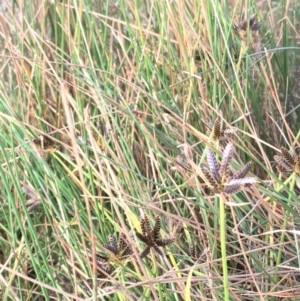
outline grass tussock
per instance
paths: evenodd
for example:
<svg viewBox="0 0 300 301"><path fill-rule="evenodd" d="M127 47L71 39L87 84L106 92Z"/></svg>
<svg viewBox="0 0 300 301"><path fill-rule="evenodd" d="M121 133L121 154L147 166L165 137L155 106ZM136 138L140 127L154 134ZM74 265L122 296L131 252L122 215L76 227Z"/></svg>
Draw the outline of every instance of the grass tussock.
<svg viewBox="0 0 300 301"><path fill-rule="evenodd" d="M0 164L0 300L165 300L172 301L187 300L300 300L299 224L300 167L299 154L300 117L298 68L300 60L300 10L297 0L276 2L267 0L257 2L188 0L162 1L141 1L121 0L116 4L112 1L22 1L4 1L0 5L0 121L1 125Z"/></svg>

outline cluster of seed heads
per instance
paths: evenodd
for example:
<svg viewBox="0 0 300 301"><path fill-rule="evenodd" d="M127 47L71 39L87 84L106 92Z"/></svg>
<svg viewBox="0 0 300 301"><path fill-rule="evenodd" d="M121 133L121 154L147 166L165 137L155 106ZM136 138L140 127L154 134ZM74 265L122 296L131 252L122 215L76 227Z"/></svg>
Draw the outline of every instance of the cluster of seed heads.
<svg viewBox="0 0 300 301"><path fill-rule="evenodd" d="M226 142L229 137L229 135L234 133L238 131L238 128L234 127L229 128L227 129L223 129L223 124L219 116L217 118L214 124L209 124L209 126L211 130L208 134L210 135L212 132L212 137L215 141L222 142ZM189 162L188 159L184 153L183 152L175 158L175 161L177 165L172 169L174 169L178 171L190 173L194 171L193 170L192 166ZM188 152L189 158L193 161L194 161L194 157L192 152L190 148L189 148Z"/></svg>
<svg viewBox="0 0 300 301"><path fill-rule="evenodd" d="M112 260L122 260L133 254L133 253L126 238L125 234L122 233L118 241L116 239L113 235L109 235L109 244L105 244L104 243L103 248L111 254L113 258L111 258L105 254L103 253L99 253L95 254L95 258L97 265L97 271L98 269L97 277L100 278L105 278L113 272L113 267L111 264ZM92 254L90 254L90 258L92 261Z"/></svg>
<svg viewBox="0 0 300 301"><path fill-rule="evenodd" d="M277 164L278 168L279 171L285 175L288 176L294 173L298 176L300 176L300 156L296 154L291 154L286 148L282 147L281 148L281 154L279 155L274 156L274 159Z"/></svg>
<svg viewBox="0 0 300 301"><path fill-rule="evenodd" d="M56 142L47 136L45 136L43 135L38 138L32 140L34 141L32 141L36 148L39 154L43 157L45 161L49 163L51 160L50 153L54 152L56 149Z"/></svg>
<svg viewBox="0 0 300 301"><path fill-rule="evenodd" d="M249 186L256 182L256 178L252 177L248 178L246 176L252 166L252 162L247 163L240 171L232 175L230 168L230 164L232 159L233 149L233 145L230 141L226 146L223 153L221 163L219 164L215 155L209 148L207 151L207 160L208 168L203 164L199 165L203 178L208 186L216 193L223 193L226 195L234 194L238 192L245 186ZM221 120L219 116L212 127L212 138L217 141L222 141L227 140L229 134L236 132L238 128L223 129ZM187 172L193 172L192 167L183 153L175 158L177 165L174 169ZM290 156L289 160L284 160L292 162L292 157ZM192 159L192 154L190 151L189 155Z"/></svg>
<svg viewBox="0 0 300 301"><path fill-rule="evenodd" d="M232 127L228 129L223 129L223 124L220 117L218 116L214 124L212 126L211 124L209 125L212 130L213 135L212 138L216 141L222 142L228 139L229 136L227 136L234 133L239 129L235 127Z"/></svg>
<svg viewBox="0 0 300 301"><path fill-rule="evenodd" d="M250 17L249 22L246 18L244 12L242 15L241 22L234 24L234 30L237 31L247 31L247 30L249 27L251 31L258 31L261 27L261 23L256 21L256 14L254 14Z"/></svg>
<svg viewBox="0 0 300 301"><path fill-rule="evenodd" d="M120 236L118 243L116 239L113 235L109 235L109 244L104 244L103 246L106 250L110 251L113 255L115 257L118 259L123 259L133 254L132 250L131 249L126 238L125 234L122 233Z"/></svg>
<svg viewBox="0 0 300 301"><path fill-rule="evenodd" d="M210 249L211 248L206 248L202 251L200 252L195 242L193 242L190 244L189 253L190 258L196 261L200 259L207 254L207 253Z"/></svg>
<svg viewBox="0 0 300 301"><path fill-rule="evenodd" d="M97 129L91 128L91 132L94 139L97 144L102 151L106 150L105 149L105 142L108 138L109 136L109 132L107 124L102 120L99 120L96 127ZM92 143L89 141L84 139L83 136L79 136L78 139L80 141L86 144L90 147L92 146Z"/></svg>
<svg viewBox="0 0 300 301"><path fill-rule="evenodd" d="M109 235L109 244L103 244L102 247L112 255L108 256L103 253L95 253L95 260L97 264L97 281L96 286L98 287L102 285L101 279L106 278L112 274L114 270L111 263L117 261L123 260L134 254L126 238L126 235L122 233L120 236L118 242L113 235ZM157 216L155 220L155 224L153 230L151 227L150 222L146 214L145 217L141 219L140 226L141 224L142 233L136 232L137 237L146 244L146 248L140 255L141 258L145 258L150 252L152 247L159 255L163 256L164 254L161 248L166 246L171 243L175 241L175 238L167 238L163 239L159 238L161 226L161 219ZM91 295L91 291L92 281L88 281L88 285L83 285L83 289L86 294ZM93 256L90 251L89 257L91 262L93 260Z"/></svg>
<svg viewBox="0 0 300 301"><path fill-rule="evenodd" d="M261 23L256 20L257 17L255 13L251 16L249 20L245 17L245 13L243 13L241 19L241 21L235 23L233 26L234 31L237 33L241 40L245 40L247 36L248 31L254 32L258 31L262 27ZM194 53L194 57L196 62L200 62L205 56L205 54L203 50L196 50ZM237 59L238 61L238 55L234 53L232 55L236 61ZM208 52L207 51L207 55L210 59L213 56ZM228 57L226 54L224 55Z"/></svg>
<svg viewBox="0 0 300 301"><path fill-rule="evenodd" d="M42 203L41 199L40 198L36 192L32 189L28 187L23 186L22 189L22 190L26 195L30 197L31 198L26 201L26 205L29 213L30 212L32 211L36 208L39 207Z"/></svg>
<svg viewBox="0 0 300 301"><path fill-rule="evenodd" d="M183 151L182 153L175 158L175 163L176 161L177 165L174 169L178 171L185 172L191 172L193 171L192 166L189 162L188 159L184 153ZM189 159L193 161L193 154L190 148L188 151L188 153Z"/></svg>
<svg viewBox="0 0 300 301"><path fill-rule="evenodd" d="M145 214L144 218L141 219L141 224L140 222L142 233L136 232L137 237L143 242L147 245L146 246L145 250L140 254L141 259L147 256L150 252L151 248L153 248L159 255L164 256L163 252L161 248L166 246L174 242L176 238L172 237L171 237L163 239L159 238L160 234L161 224L161 219L158 215L155 220L155 224L153 229L152 229L148 218Z"/></svg>
<svg viewBox="0 0 300 301"><path fill-rule="evenodd" d="M209 149L207 151L207 161L209 169L201 163L200 168L203 174L204 179L210 188L211 188L217 193L223 193L227 195L231 195L236 193L240 191L243 186L248 186L256 182L256 178L252 177L247 178L245 177L249 171L252 165L252 162L250 162L246 165L238 172L231 176L230 165L232 159L233 147L233 143L228 143L225 148L223 154L221 164L219 165L216 158L215 154Z"/></svg>
<svg viewBox="0 0 300 301"><path fill-rule="evenodd" d="M104 254L100 253L96 253L98 254L95 254L95 259L97 266L97 278L107 278L113 271L113 267L110 263L110 258ZM92 253L90 253L90 259L92 262L93 258Z"/></svg>

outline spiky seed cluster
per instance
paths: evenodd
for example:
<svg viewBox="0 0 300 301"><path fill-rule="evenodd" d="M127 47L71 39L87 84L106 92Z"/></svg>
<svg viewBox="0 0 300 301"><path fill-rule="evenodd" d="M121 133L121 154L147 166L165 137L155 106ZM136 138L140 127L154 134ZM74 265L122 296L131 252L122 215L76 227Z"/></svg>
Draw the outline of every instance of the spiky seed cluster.
<svg viewBox="0 0 300 301"><path fill-rule="evenodd" d="M113 272L113 268L110 264L109 262L109 258L106 256L102 254L97 254L96 257L96 261L98 265L98 277L101 278L106 278L108 273L108 275L111 274Z"/></svg>
<svg viewBox="0 0 300 301"><path fill-rule="evenodd" d="M250 18L249 23L248 25L248 21L245 17L245 15L243 12L242 16L242 20L240 23L234 24L234 30L240 35L244 35L243 31L244 32L246 32L248 28L249 27L251 31L258 31L261 27L261 23L256 21L256 14L253 14Z"/></svg>
<svg viewBox="0 0 300 301"><path fill-rule="evenodd" d="M213 139L216 140L220 140L222 133L222 126L220 117L218 116L214 124L213 129Z"/></svg>
<svg viewBox="0 0 300 301"><path fill-rule="evenodd" d="M92 292L93 293L91 288L93 287L93 279L88 279L86 282L86 284L84 283L81 284L82 288L83 291L90 297L92 296ZM103 281L101 279L97 279L95 285L97 290L103 283Z"/></svg>
<svg viewBox="0 0 300 301"><path fill-rule="evenodd" d="M42 136L39 138L33 139L32 141L40 155L44 158L45 161L49 163L51 159L50 155L49 154L50 152L54 152L56 150L56 146L55 141L46 136Z"/></svg>
<svg viewBox="0 0 300 301"><path fill-rule="evenodd" d="M126 238L126 235L122 233L120 236L118 243L116 239L113 235L109 235L109 244L104 244L103 247L110 252L119 259L123 259L132 254L133 253L130 247ZM100 288L103 282L100 278L105 278L113 272L113 268L111 264L110 265L111 259L103 253L97 253L95 257L97 264L97 273L96 288ZM91 279L87 281L87 284L82 283L82 290L89 296L93 295L91 288L93 285L93 281ZM90 258L92 261L92 254L90 254Z"/></svg>
<svg viewBox="0 0 300 301"><path fill-rule="evenodd" d="M125 234L121 233L118 243L117 241L113 235L109 235L109 244L104 244L103 247L107 250L111 252L115 257L119 259L123 259L129 256L133 253L127 241ZM98 277L101 278L106 278L107 274L111 274L113 270L113 268L111 264L110 263L110 258L104 254L100 253L101 254L96 254L96 260L98 268Z"/></svg>
<svg viewBox="0 0 300 301"><path fill-rule="evenodd" d="M27 209L28 207L28 212L32 212L33 210L41 205L41 201L38 201L31 199L26 202Z"/></svg>
<svg viewBox="0 0 300 301"><path fill-rule="evenodd" d="M98 127L100 131L101 136L106 140L109 138L109 132L107 124L104 124L106 123L102 120L99 120L98 125Z"/></svg>
<svg viewBox="0 0 300 301"><path fill-rule="evenodd" d="M98 145L103 152L105 148L105 142L108 138L108 130L107 126L102 119L98 121L98 126L97 126L99 130L99 133L93 129L92 128L92 133L93 137Z"/></svg>
<svg viewBox="0 0 300 301"><path fill-rule="evenodd" d="M93 128L91 128L91 132L94 139L97 144L102 151L106 150L105 149L105 141L108 139L109 135L108 127L107 126L103 120L99 120L97 124L97 130L96 130ZM82 142L87 144L90 148L92 146L91 142L87 140L85 140L83 136L78 136L78 140Z"/></svg>
<svg viewBox="0 0 300 301"><path fill-rule="evenodd" d="M107 250L111 252L115 257L119 259L123 259L133 254L133 253L130 247L126 238L125 234L122 233L120 236L118 243L116 239L113 235L109 235L109 244L104 244L103 247Z"/></svg>
<svg viewBox="0 0 300 301"><path fill-rule="evenodd" d="M107 275L109 275L113 272L113 268L111 264L109 262L109 257L104 254L100 253L98 253L95 255L95 259L97 264L97 277L100 278L107 278ZM90 252L90 260L93 260L92 255Z"/></svg>
<svg viewBox="0 0 300 301"><path fill-rule="evenodd" d="M175 158L175 162L179 165L175 167L177 168L176 169L183 172L190 172L192 171L192 167L190 163L189 163L187 159L184 155L180 155Z"/></svg>
<svg viewBox="0 0 300 301"><path fill-rule="evenodd" d="M279 155L274 156L274 160L276 161L279 171L289 176L293 173L294 173L299 176L300 176L300 157L295 154L291 154L286 148L282 147L281 148L281 154Z"/></svg>
<svg viewBox="0 0 300 301"><path fill-rule="evenodd" d="M40 149L44 149L55 148L55 141L46 136L42 136L39 138L33 139L33 143L38 147L40 147Z"/></svg>
<svg viewBox="0 0 300 301"><path fill-rule="evenodd" d="M219 142L225 141L228 137L229 134L235 133L238 129L239 128L233 127L229 129L223 129L223 125L221 120L219 116L218 116L214 124L211 126L213 134L213 139L216 141L221 141Z"/></svg>
<svg viewBox="0 0 300 301"><path fill-rule="evenodd" d="M26 201L26 205L29 213L30 212L33 211L36 207L40 206L42 202L38 195L32 190L24 186L23 185L22 190L27 196L31 197L30 199Z"/></svg>
<svg viewBox="0 0 300 301"><path fill-rule="evenodd" d="M159 236L160 231L161 227L161 220L159 216L156 217L155 225L153 229L151 228L149 220L147 216L146 214L145 217L141 219L141 223L142 234L138 232L136 232L137 237L148 246L146 248L140 255L140 257L143 258L147 256L152 248L160 255L163 256L163 253L160 247L164 247L171 243L175 241L175 237L171 237L164 239L160 239Z"/></svg>
<svg viewBox="0 0 300 301"><path fill-rule="evenodd" d="M200 254L197 247L195 242L193 242L190 244L189 253L190 257L195 260L197 260L198 259Z"/></svg>
<svg viewBox="0 0 300 301"><path fill-rule="evenodd" d="M220 166L217 161L216 157L212 151L208 148L207 155L207 160L209 168L208 170L204 165L200 164L200 168L204 176L206 181L209 185L217 193L224 193L228 195L234 194L241 190L242 187L250 185L256 182L256 178L244 178L252 166L252 162L250 162L244 166L245 167L230 178L230 163L232 159L233 147L233 143L228 143L225 148L223 153L223 157Z"/></svg>
<svg viewBox="0 0 300 301"><path fill-rule="evenodd" d="M206 248L201 252L200 253L195 242L192 242L190 245L189 251L189 255L192 259L197 260L198 260L204 256L209 250L209 248Z"/></svg>
<svg viewBox="0 0 300 301"><path fill-rule="evenodd" d="M173 168L174 169L183 172L192 172L193 170L191 164L189 163L187 158L185 154L183 153L179 155L175 158L175 162L179 165ZM190 148L189 151L188 149L190 159L193 160L193 154Z"/></svg>

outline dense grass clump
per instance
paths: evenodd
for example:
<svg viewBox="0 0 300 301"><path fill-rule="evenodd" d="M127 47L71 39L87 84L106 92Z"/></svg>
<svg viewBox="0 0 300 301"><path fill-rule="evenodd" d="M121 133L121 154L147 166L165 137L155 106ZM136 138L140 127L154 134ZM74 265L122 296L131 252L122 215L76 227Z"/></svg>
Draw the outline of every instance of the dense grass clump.
<svg viewBox="0 0 300 301"><path fill-rule="evenodd" d="M0 49L1 53L0 112L1 133L0 156L0 300L166 300L171 301L190 300L300 300L299 268L300 154L299 150L300 118L298 67L300 62L300 8L297 0L276 2L265 0L259 2L186 0L162 1L137 0L103 1L21 1L4 1L0 5Z"/></svg>

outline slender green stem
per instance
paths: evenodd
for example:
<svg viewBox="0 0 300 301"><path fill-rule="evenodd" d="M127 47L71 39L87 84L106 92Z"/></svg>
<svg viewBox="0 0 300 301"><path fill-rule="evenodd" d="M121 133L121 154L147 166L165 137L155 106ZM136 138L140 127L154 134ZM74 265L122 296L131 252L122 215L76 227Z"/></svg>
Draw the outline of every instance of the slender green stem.
<svg viewBox="0 0 300 301"><path fill-rule="evenodd" d="M229 301L229 290L228 271L227 262L226 241L226 219L225 206L224 197L221 193L220 198L220 227L221 247L222 260L223 276L224 296L224 301Z"/></svg>

